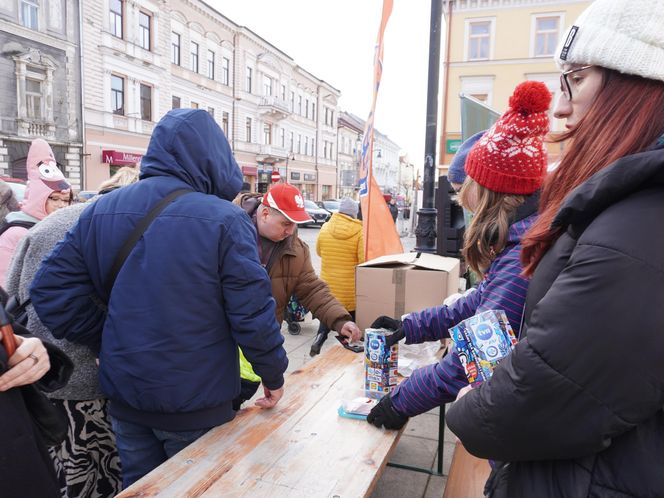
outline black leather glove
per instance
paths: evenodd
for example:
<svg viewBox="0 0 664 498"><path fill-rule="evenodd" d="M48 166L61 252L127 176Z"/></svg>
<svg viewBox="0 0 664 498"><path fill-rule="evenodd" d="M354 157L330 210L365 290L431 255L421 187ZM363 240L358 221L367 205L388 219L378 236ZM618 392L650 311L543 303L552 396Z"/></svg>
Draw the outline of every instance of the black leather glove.
<svg viewBox="0 0 664 498"><path fill-rule="evenodd" d="M405 425L409 418L398 413L393 408L390 395L389 394L384 396L374 408L370 412L367 416L367 421L375 426L379 428L383 426L387 429L400 429Z"/></svg>
<svg viewBox="0 0 664 498"><path fill-rule="evenodd" d="M390 347L406 337L402 327L402 321L386 316L380 316L371 324L371 328L381 328L394 331L394 333L387 336L386 341L387 346Z"/></svg>

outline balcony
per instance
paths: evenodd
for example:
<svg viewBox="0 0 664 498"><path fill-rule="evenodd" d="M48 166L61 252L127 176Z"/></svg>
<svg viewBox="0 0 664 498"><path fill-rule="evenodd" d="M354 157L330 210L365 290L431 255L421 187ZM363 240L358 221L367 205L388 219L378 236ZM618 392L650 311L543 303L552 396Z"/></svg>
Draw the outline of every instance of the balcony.
<svg viewBox="0 0 664 498"><path fill-rule="evenodd" d="M287 117L291 114L287 102L275 96L263 96L259 103L258 110L262 117L267 117L276 120L281 120Z"/></svg>
<svg viewBox="0 0 664 498"><path fill-rule="evenodd" d="M267 145L261 144L259 147L259 151L256 157L256 161L261 163L274 164L280 162L285 161L287 156L287 152L286 148L279 147L274 145Z"/></svg>
<svg viewBox="0 0 664 498"><path fill-rule="evenodd" d="M23 137L34 138L55 139L55 123L28 118L27 119L17 118L18 136Z"/></svg>

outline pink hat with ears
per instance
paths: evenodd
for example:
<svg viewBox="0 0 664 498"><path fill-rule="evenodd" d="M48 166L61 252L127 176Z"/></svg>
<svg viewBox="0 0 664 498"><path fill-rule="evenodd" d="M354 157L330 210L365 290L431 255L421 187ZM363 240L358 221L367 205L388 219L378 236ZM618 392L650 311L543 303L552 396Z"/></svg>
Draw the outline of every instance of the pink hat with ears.
<svg viewBox="0 0 664 498"><path fill-rule="evenodd" d="M23 212L40 220L47 216L46 203L49 196L54 192L61 192L66 193L70 191L71 187L58 167L52 149L44 139L35 139L32 143L29 150L26 163L28 175L28 182L21 208Z"/></svg>

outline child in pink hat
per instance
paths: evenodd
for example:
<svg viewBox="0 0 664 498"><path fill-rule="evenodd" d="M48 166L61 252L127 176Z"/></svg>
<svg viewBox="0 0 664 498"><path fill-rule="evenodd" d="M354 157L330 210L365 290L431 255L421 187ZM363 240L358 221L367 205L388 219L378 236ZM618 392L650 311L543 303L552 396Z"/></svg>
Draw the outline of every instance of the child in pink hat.
<svg viewBox="0 0 664 498"><path fill-rule="evenodd" d="M72 195L71 187L58 167L52 149L44 139L35 139L32 143L29 150L26 163L28 175L28 181L20 211L9 213L5 219L6 223L5 227L0 235L0 283L4 284L8 268L17 245L31 227L52 212L71 203Z"/></svg>

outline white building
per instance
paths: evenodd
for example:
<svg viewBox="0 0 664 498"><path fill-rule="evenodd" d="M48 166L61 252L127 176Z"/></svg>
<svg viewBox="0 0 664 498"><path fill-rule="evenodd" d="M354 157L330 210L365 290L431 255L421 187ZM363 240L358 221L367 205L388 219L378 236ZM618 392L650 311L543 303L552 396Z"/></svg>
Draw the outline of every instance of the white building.
<svg viewBox="0 0 664 498"><path fill-rule="evenodd" d="M169 2L146 0L83 0L84 50L84 69L87 171L85 188L93 189L119 166L137 163L146 149L154 125L169 109L177 107L200 108L211 113L225 132L245 177L253 190L266 191L272 171L276 169L310 199L323 199L335 196L337 184L336 163L337 146L336 131L339 91L302 68L290 57L249 29L238 25L199 0L173 0Z"/></svg>

